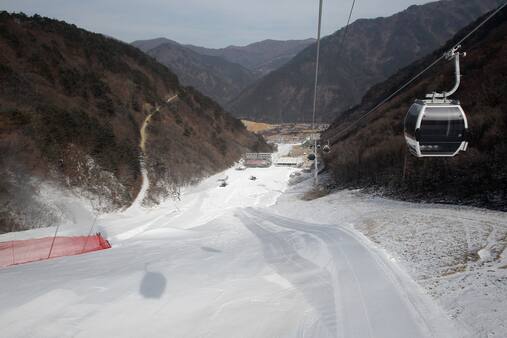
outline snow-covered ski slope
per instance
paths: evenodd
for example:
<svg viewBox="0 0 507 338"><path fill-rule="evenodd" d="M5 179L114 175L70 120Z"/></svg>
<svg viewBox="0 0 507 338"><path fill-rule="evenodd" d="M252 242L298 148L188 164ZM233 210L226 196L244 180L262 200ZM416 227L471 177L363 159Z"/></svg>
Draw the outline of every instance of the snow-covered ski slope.
<svg viewBox="0 0 507 338"><path fill-rule="evenodd" d="M386 255L388 259L407 272L444 310L459 330L459 337L507 337L507 238L507 213L462 206L411 203L391 200L355 191L341 191L310 202L301 201L299 193L308 190L311 182L307 181L287 191L278 201L272 210L280 215L287 215L300 221L324 224L336 224L359 232L369 240L367 245L370 249L377 248Z"/></svg>
<svg viewBox="0 0 507 338"><path fill-rule="evenodd" d="M370 215L381 200L392 221L412 205L379 199L370 201L349 192L335 194L312 202L300 201L298 192L308 188L308 181L289 188L289 175L296 169L271 167L267 169L228 170L184 191L181 201L171 201L152 209L131 208L121 213L105 215L98 220L98 227L111 241L113 249L95 253L0 269L0 336L5 337L343 337L460 337L470 334L457 325L405 271L394 258L354 228L362 226L366 214ZM229 185L221 189L217 180L227 176ZM256 181L248 180L251 175L258 177Z"/></svg>

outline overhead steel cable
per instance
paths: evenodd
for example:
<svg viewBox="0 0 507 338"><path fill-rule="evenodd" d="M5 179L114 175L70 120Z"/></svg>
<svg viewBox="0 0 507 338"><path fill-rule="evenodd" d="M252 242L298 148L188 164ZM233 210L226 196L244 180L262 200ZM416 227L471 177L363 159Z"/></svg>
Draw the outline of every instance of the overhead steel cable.
<svg viewBox="0 0 507 338"><path fill-rule="evenodd" d="M322 14L323 0L320 0L319 3L318 32L317 34L316 57L315 71L314 88L313 107L312 114L312 129L314 129L316 113L316 109L318 88L318 79L320 56L320 50L321 30ZM341 49L342 49L349 29L350 23L355 6L357 0L353 0L349 13L347 23L345 27L344 26L344 31L341 38L339 52L341 55Z"/></svg>
<svg viewBox="0 0 507 338"><path fill-rule="evenodd" d="M316 55L315 69L314 90L313 104L312 123L312 133L316 132L315 131L315 125L316 105L317 101L318 79L319 68L320 50L321 28L323 0L319 0L318 28L317 36ZM314 152L315 156L314 163L315 167L314 172L314 185L318 185L318 170L317 147L317 138L313 136L314 140Z"/></svg>
<svg viewBox="0 0 507 338"><path fill-rule="evenodd" d="M463 38L457 43L454 45L453 49L460 45L472 35L485 24L497 14L504 8L507 6L507 0L505 3L501 5L494 11L484 20L478 25L470 32Z"/></svg>
<svg viewBox="0 0 507 338"><path fill-rule="evenodd" d="M320 58L320 44L321 36L322 18L323 0L319 0L318 26L317 38L316 51L315 72L314 85L313 106L312 115L312 129L315 133L315 122L317 101L318 85L319 66ZM343 46L343 43L347 34L350 22L356 1L357 0L353 0L353 2L349 14L347 24L345 28L344 34L342 36L342 40L340 44ZM318 183L318 162L316 155L315 157L315 177L314 182L316 186ZM315 155L317 154L317 139L318 138L314 137L314 149Z"/></svg>
<svg viewBox="0 0 507 338"><path fill-rule="evenodd" d="M352 123L339 132L330 139L330 144L332 145L336 144L338 139L348 131L350 130L367 117L389 101L401 91L411 84L426 72L435 66L439 62L447 56L444 54L437 59L424 69L409 80L398 89L384 99ZM458 42L454 45L452 49L454 49L459 46L471 36L479 29L501 11L501 10L507 6L507 1L494 11L484 20Z"/></svg>
<svg viewBox="0 0 507 338"><path fill-rule="evenodd" d="M312 128L313 130L315 126L316 104L317 100L318 80L319 66L320 52L320 48L321 30L322 14L323 0L319 0L318 29L317 35L316 54L315 70L314 87L313 107L312 118Z"/></svg>
<svg viewBox="0 0 507 338"><path fill-rule="evenodd" d="M345 39L347 35L349 28L350 22L352 17L353 11L355 7L356 0L353 0L349 13L347 23L345 27L344 26L344 31L341 37L341 41L340 42L338 52L338 56L337 58L338 60L342 53L342 49L344 45Z"/></svg>
<svg viewBox="0 0 507 338"><path fill-rule="evenodd" d="M389 101L400 92L416 80L439 62L446 56L443 55L440 57L427 67L412 78L408 81L402 86L387 97L379 103L366 113L361 116L351 124L342 130L336 135L333 137L333 141L330 141L331 145L335 145L335 140L344 134L355 126L361 121L374 112L382 106Z"/></svg>

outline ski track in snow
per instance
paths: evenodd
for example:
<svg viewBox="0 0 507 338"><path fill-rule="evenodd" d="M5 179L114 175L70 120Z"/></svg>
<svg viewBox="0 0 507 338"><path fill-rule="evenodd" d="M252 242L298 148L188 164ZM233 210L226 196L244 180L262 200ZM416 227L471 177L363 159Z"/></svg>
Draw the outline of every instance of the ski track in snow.
<svg viewBox="0 0 507 338"><path fill-rule="evenodd" d="M273 167L268 169L229 170L209 178L195 186L184 189L181 201L168 201L154 208L142 208L143 188L130 209L101 216L96 225L112 241L113 249L79 256L67 257L1 269L0 282L5 291L0 296L0 337L86 337L91 336L142 337L462 337L489 332L474 329L472 334L460 328L412 278L424 285L436 271L454 263L425 258L420 252L416 225L424 222L426 228L441 227L441 217L451 218L464 232L458 247L485 257L499 250L498 241L503 234L502 214L479 211L463 214L458 209L418 205L366 197L352 192L340 192L312 202L302 202L299 197L309 186L309 180L290 188L286 182L294 169ZM436 243L451 241L436 231L422 232ZM446 307L456 303L446 300L445 288L441 286L433 296L443 300ZM218 178L229 176L227 187L219 188ZM439 254L455 249L434 245ZM483 221L487 218L491 231L484 232ZM282 145L279 152L286 153L291 145ZM257 176L257 181L247 180L250 175ZM464 271L475 268L469 264Z"/></svg>

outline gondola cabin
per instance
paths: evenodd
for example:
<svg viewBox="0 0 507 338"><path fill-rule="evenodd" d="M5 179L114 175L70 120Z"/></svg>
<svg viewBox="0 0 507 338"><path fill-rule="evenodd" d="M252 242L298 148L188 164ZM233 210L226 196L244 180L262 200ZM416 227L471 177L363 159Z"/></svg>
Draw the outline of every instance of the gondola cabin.
<svg viewBox="0 0 507 338"><path fill-rule="evenodd" d="M439 101L433 100L418 100L410 108L405 119L404 128L404 133L408 148L413 155L417 157L452 157L456 155L461 151L466 151L468 144L467 140L468 124L465 114L458 101L443 100Z"/></svg>

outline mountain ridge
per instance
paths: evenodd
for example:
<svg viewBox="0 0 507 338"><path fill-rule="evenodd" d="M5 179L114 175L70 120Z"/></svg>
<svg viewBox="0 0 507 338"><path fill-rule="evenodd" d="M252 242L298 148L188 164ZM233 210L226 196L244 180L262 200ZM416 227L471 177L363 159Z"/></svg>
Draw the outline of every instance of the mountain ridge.
<svg viewBox="0 0 507 338"><path fill-rule="evenodd" d="M231 45L227 47L214 49L190 45L184 45L201 54L208 55L219 56L231 62L238 63L248 69L252 70L260 75L264 75L278 68L290 60L300 51L316 40L312 38L300 40L296 39L288 40L267 39L249 44L244 46L239 46Z"/></svg>
<svg viewBox="0 0 507 338"><path fill-rule="evenodd" d="M348 35L341 51L337 51L345 28L321 39L321 61L317 113L318 120L330 121L343 111L349 109L358 104L368 88L385 79L399 69L440 47L459 30L481 15L497 6L501 2L496 0L448 0L413 6L389 17L381 17L373 19L358 19L349 26ZM228 104L229 110L237 117L269 122L302 122L311 120L313 89L315 46L311 44L282 67L268 74L254 83ZM341 61L337 62L337 56Z"/></svg>
<svg viewBox="0 0 507 338"><path fill-rule="evenodd" d="M183 84L192 86L220 103L223 107L228 107L228 102L235 98L246 88L261 76L278 68L287 62L303 48L312 42L312 39L302 40L265 40L244 46L230 46L218 49L206 48L188 44L183 44L170 39L161 37L149 40L138 40L130 43L153 57L176 73Z"/></svg>
<svg viewBox="0 0 507 338"><path fill-rule="evenodd" d="M214 99L222 105L224 105L234 97L238 95L246 86L253 82L256 77L251 71L238 64L233 63L216 56L202 55L191 50L173 41L169 41L147 50L146 53L173 71L184 85L193 86L198 90Z"/></svg>

